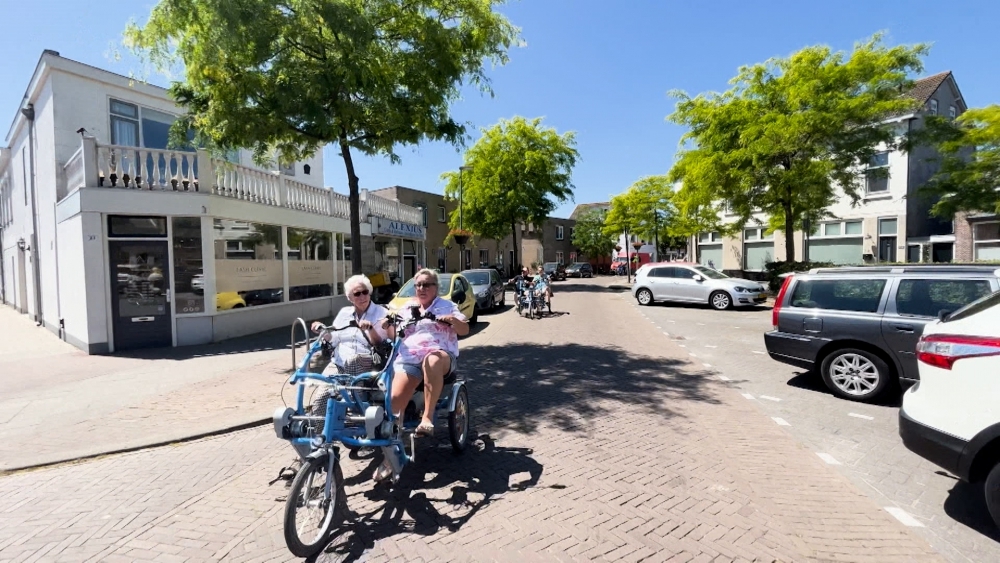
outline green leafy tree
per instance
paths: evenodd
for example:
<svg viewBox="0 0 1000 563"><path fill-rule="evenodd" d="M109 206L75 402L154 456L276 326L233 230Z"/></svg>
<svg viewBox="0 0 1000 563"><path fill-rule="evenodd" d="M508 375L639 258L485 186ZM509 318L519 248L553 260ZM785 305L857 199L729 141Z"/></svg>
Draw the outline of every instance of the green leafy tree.
<svg viewBox="0 0 1000 563"><path fill-rule="evenodd" d="M360 248L359 183L352 154L384 155L397 162L395 147L436 139L456 144L463 142L466 129L449 114L449 104L459 96L461 86L470 83L491 94L484 63L506 64L508 48L517 40L518 30L494 9L501 0L159 0L145 26L129 25L125 43L157 69L168 71L182 62L186 81L172 84L170 94L188 113L173 126L178 133L194 128L201 141L224 151L248 146L260 163L276 153L283 163L308 157L329 144L336 145L344 162L349 187L352 248ZM352 271L361 273L361 253L353 252Z"/></svg>
<svg viewBox="0 0 1000 563"><path fill-rule="evenodd" d="M925 193L939 198L932 208L933 213L945 219L952 219L956 212L965 211L1000 212L1000 108L1000 104L982 108L970 109L954 120L939 116L926 116L926 127L911 138L909 148L928 143L938 150L938 170L924 186Z"/></svg>
<svg viewBox="0 0 1000 563"><path fill-rule="evenodd" d="M598 258L604 256L610 256L616 241L615 237L609 235L604 231L605 211L594 209L587 212L576 221L571 242L579 251L589 258Z"/></svg>
<svg viewBox="0 0 1000 563"><path fill-rule="evenodd" d="M626 229L644 240L657 242L657 252L664 252L670 248L682 247L686 245L686 238L711 226L714 212L707 216L701 209L691 208L689 212L682 211L677 191L673 182L665 175L645 176L633 184L627 191L612 198L610 211L605 223L605 234L617 236L624 233Z"/></svg>
<svg viewBox="0 0 1000 563"><path fill-rule="evenodd" d="M669 174L671 181L683 181L682 195L690 209L718 208L724 202L737 217L728 230L740 228L761 211L769 217L771 228L790 233L801 227L803 219L817 220L838 197L838 191L857 202L863 178L861 171L881 145L892 149L900 140L888 118L915 110L917 101L902 94L912 85L909 74L922 70L921 58L929 52L926 45L886 47L878 35L856 46L851 53L833 52L826 46L810 46L788 57L741 68L727 92L702 94L692 98L681 91L673 94L679 101L669 121L688 127L676 162ZM794 237L785 236L788 259L794 258Z"/></svg>
<svg viewBox="0 0 1000 563"><path fill-rule="evenodd" d="M572 170L578 158L574 132L559 134L555 129L544 127L540 118L530 119L516 117L510 120L504 120L483 131L483 136L465 153L463 165L472 169L462 172L460 187L458 171L445 172L442 177L446 182L445 195L462 203L452 214L449 222L453 228L462 227L481 238L502 239L508 232L516 242L517 225L523 223L542 225L559 203L573 198ZM518 264L520 257L515 243L513 264Z"/></svg>

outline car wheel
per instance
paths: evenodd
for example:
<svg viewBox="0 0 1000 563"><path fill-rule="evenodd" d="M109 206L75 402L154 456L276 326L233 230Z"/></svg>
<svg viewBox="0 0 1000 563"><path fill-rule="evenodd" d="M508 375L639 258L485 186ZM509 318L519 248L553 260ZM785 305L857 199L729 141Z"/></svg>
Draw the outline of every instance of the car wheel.
<svg viewBox="0 0 1000 563"><path fill-rule="evenodd" d="M500 308L504 308L506 304L506 290L503 290L501 295Z"/></svg>
<svg viewBox="0 0 1000 563"><path fill-rule="evenodd" d="M471 318L470 325L474 326L478 321L479 311L478 307L474 305L472 317Z"/></svg>
<svg viewBox="0 0 1000 563"><path fill-rule="evenodd" d="M732 305L732 298L726 291L714 291L709 298L709 302L712 307L717 310L724 310L729 309Z"/></svg>
<svg viewBox="0 0 1000 563"><path fill-rule="evenodd" d="M997 462L988 475L985 482L985 499L988 510L993 519L995 524L1000 528L1000 462Z"/></svg>
<svg viewBox="0 0 1000 563"><path fill-rule="evenodd" d="M638 303L645 306L651 305L653 302L653 297L651 291L647 289L641 289L637 292L636 296Z"/></svg>
<svg viewBox="0 0 1000 563"><path fill-rule="evenodd" d="M873 401L888 385L891 376L889 367L880 357L868 351L851 348L844 348L829 354L821 364L822 377L826 385L836 396L850 400L865 402Z"/></svg>

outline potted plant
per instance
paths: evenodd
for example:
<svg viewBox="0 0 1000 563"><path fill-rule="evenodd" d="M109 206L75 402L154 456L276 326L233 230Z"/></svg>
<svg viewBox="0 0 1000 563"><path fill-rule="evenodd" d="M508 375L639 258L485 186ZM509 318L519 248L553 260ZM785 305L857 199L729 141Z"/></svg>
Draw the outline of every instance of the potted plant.
<svg viewBox="0 0 1000 563"><path fill-rule="evenodd" d="M473 235L471 232L463 229L453 229L448 232L448 237L455 241L458 245L463 246L466 244Z"/></svg>

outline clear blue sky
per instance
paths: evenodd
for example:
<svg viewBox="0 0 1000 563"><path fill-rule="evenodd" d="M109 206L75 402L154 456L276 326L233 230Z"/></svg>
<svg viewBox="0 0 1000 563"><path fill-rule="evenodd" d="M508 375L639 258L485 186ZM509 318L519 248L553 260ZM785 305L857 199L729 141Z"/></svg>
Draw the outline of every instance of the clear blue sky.
<svg viewBox="0 0 1000 563"><path fill-rule="evenodd" d="M456 118L472 123L475 138L479 129L515 115L544 118L544 123L561 131L576 131L581 159L574 173L577 203L607 200L642 176L668 171L682 131L664 120L674 107L666 92L677 87L691 93L725 89L739 66L789 54L804 46L822 43L842 50L880 30L887 31L889 44L932 42L924 75L952 69L970 108L1000 102L1000 3L981 1L858 1L814 2L785 0L700 2L657 0L522 0L501 8L522 31L526 46L512 51L509 65L491 71L496 97L491 99L471 90L453 109ZM110 54L129 18L143 21L155 3L149 0L37 0L30 2L4 1L0 23L0 51L5 55L0 71L0 123L10 123L42 49L58 50L63 56L124 74L136 68L131 60L114 61ZM382 159L360 159L358 175L364 188L400 185L441 193L440 173L458 167L461 155L445 144L426 144L414 149L401 148L402 165L392 165ZM326 149L326 184L346 193L346 177L342 162L334 150ZM559 207L555 216L569 216L573 202Z"/></svg>

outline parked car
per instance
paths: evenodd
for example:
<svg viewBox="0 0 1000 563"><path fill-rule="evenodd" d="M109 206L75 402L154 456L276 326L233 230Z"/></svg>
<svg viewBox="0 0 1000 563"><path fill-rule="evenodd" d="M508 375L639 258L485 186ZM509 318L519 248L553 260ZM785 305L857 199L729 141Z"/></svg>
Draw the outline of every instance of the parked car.
<svg viewBox="0 0 1000 563"><path fill-rule="evenodd" d="M546 275L548 275L552 281L565 280L567 276L566 272L566 268L564 264L553 262L543 263L543 269Z"/></svg>
<svg viewBox="0 0 1000 563"><path fill-rule="evenodd" d="M246 307L246 301L236 292L221 292L216 295L217 310L223 310L238 309Z"/></svg>
<svg viewBox="0 0 1000 563"><path fill-rule="evenodd" d="M905 446L913 452L947 470L966 482L977 483L985 481L985 498L987 507L995 523L1000 527L1000 411L997 407L997 398L1000 393L1000 297L1000 291L974 302L937 321L930 322L925 328L916 350L920 381L905 393L899 415L899 433Z"/></svg>
<svg viewBox="0 0 1000 563"><path fill-rule="evenodd" d="M720 272L696 264L675 262L646 263L637 270L631 293L641 305L650 305L657 301L669 301L699 303L705 303L718 310L724 310L732 307L749 306L764 303L767 297L765 288L758 282L737 278L732 278Z"/></svg>
<svg viewBox="0 0 1000 563"><path fill-rule="evenodd" d="M567 277L572 277L589 278L593 277L593 269L590 263L582 262L576 262L566 267L565 273Z"/></svg>
<svg viewBox="0 0 1000 563"><path fill-rule="evenodd" d="M478 309L482 311L492 311L505 305L505 296L506 292L505 285L496 269L476 269L472 270L466 270L461 273L471 285Z"/></svg>
<svg viewBox="0 0 1000 563"><path fill-rule="evenodd" d="M470 324L475 324L478 319L479 310L476 304L476 298L467 279L460 274L451 274L439 273L438 296L456 303L463 315L470 319ZM391 309L399 309L416 296L414 284L414 278L410 278L400 289L387 306Z"/></svg>
<svg viewBox="0 0 1000 563"><path fill-rule="evenodd" d="M994 266L913 266L900 267L876 267L819 269L786 277L777 297L772 314L773 330L765 334L765 344L771 358L784 363L812 370L817 368L826 385L836 396L857 401L873 401L893 383L898 381L911 382L919 379L916 352L916 345L925 325L933 321L942 310L954 311L1000 288L1000 271Z"/></svg>

